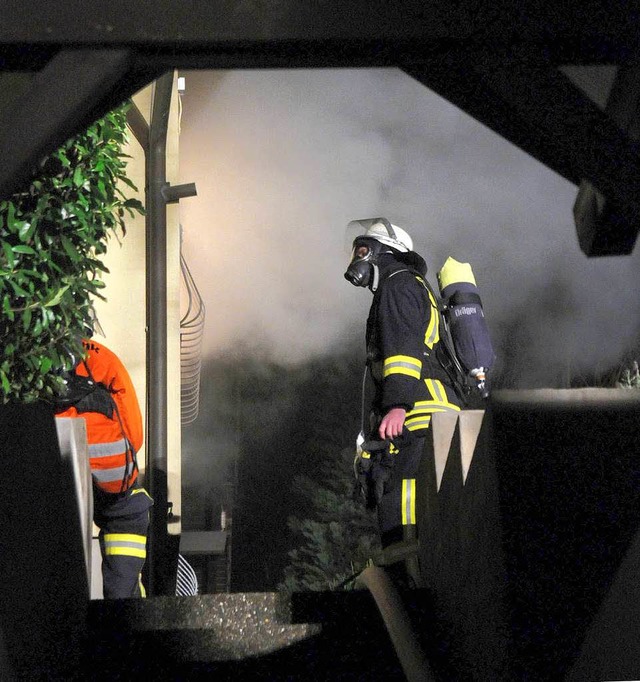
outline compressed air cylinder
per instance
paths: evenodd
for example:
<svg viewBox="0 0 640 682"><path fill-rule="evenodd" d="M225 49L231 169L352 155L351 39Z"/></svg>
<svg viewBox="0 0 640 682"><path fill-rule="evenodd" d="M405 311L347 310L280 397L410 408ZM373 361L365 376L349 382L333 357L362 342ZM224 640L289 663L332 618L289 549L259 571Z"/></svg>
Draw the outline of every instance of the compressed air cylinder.
<svg viewBox="0 0 640 682"><path fill-rule="evenodd" d="M447 309L447 315L451 335L458 358L464 370L471 376L477 377L480 372L483 376L491 367L496 359L474 275L469 263L461 263L449 257L442 268L437 274L440 292Z"/></svg>

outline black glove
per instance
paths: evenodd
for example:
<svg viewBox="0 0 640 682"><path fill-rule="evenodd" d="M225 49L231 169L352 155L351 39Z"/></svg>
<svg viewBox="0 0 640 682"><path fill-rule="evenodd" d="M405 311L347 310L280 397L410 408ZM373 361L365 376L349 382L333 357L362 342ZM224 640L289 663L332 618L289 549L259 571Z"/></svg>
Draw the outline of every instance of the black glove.
<svg viewBox="0 0 640 682"><path fill-rule="evenodd" d="M375 509L382 498L384 491L384 486L391 477L393 466L399 449L391 441L365 441L356 455L354 463L354 470L356 481L354 496L365 500L366 509Z"/></svg>

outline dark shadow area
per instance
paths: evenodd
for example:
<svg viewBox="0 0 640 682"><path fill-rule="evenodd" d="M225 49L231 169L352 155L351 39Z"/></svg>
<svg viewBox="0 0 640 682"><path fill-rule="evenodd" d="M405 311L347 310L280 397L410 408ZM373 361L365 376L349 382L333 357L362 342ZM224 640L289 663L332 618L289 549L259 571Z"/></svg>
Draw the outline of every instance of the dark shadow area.
<svg viewBox="0 0 640 682"><path fill-rule="evenodd" d="M640 584L638 580L640 573L640 533L636 533L633 540L599 612L587 632L580 656L566 678L567 682L594 682L602 680L628 680L637 679L640 675L640 643L637 636L640 626Z"/></svg>
<svg viewBox="0 0 640 682"><path fill-rule="evenodd" d="M432 644L425 647L441 680L461 679L494 681L511 679L507 648L509 635L505 589L505 574L494 456L491 446L491 423L485 416L469 471L464 486L460 452L460 425L456 426L439 492L436 487L433 442L428 437L420 477L425 483L420 492L420 562L425 587L431 594L431 603L422 601L424 625L421 633L432 632Z"/></svg>
<svg viewBox="0 0 640 682"><path fill-rule="evenodd" d="M61 457L52 407L42 402L29 404L8 404L0 406L0 485L2 504L0 515L0 583L3 589L0 604L0 634L10 658L7 669L0 660L0 679L14 679L9 671L13 670L17 679L71 680L78 674L81 651L84 645L88 599L88 585L71 463Z"/></svg>
<svg viewBox="0 0 640 682"><path fill-rule="evenodd" d="M270 591L281 581L290 546L287 524L288 516L305 514L292 492L293 479L301 474L320 481L327 459L334 458L347 446L354 443L360 427L361 382L363 357L360 350L346 350L297 365L284 365L269 357L257 357L239 348L237 356L210 360L203 369L200 417L185 431L183 467L185 494L183 498L183 523L185 528L199 530L198 524L211 524L210 516L220 503L214 497L217 489L234 476L232 588L234 592ZM190 470L190 462L197 457L199 461Z"/></svg>
<svg viewBox="0 0 640 682"><path fill-rule="evenodd" d="M640 522L640 465L637 436L639 405L608 403L605 396L602 401L585 403L554 400L511 403L494 400L492 413L510 607L512 632L510 656L514 662L514 679L539 680L558 680L563 678L578 655L588 627L596 615L611 585ZM635 658L636 674L640 669L640 659Z"/></svg>
<svg viewBox="0 0 640 682"><path fill-rule="evenodd" d="M180 626L180 612L202 615L206 604L198 599L167 600L157 606L163 625L158 629L140 629L144 609L136 617L137 605L123 600L109 605L91 604L92 644L89 659L94 680L127 680L136 678L170 680L214 679L219 680L346 680L375 682L379 680L400 681L405 679L381 618L370 595L366 592L293 594L290 606L287 596L279 596L274 614L265 606L264 595L243 595L243 603L256 612L271 617L283 631L295 623L319 623L322 627L318 633L267 654L238 656L238 645L229 644L216 628L204 629L197 616L191 615L192 627ZM268 635L252 620L243 631L244 647L249 651L255 641ZM237 630L238 622L229 625ZM217 657L223 660L206 660Z"/></svg>

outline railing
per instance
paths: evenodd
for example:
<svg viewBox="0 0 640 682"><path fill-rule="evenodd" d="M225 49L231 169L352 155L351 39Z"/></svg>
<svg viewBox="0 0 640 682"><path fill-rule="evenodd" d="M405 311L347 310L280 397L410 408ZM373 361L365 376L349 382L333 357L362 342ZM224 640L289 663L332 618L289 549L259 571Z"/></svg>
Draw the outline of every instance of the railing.
<svg viewBox="0 0 640 682"><path fill-rule="evenodd" d="M205 319L205 305L182 253L180 257L182 279L185 286L187 297L187 309L180 322L180 352L181 374L181 425L191 424L197 418L199 411L200 380L202 361L202 341Z"/></svg>

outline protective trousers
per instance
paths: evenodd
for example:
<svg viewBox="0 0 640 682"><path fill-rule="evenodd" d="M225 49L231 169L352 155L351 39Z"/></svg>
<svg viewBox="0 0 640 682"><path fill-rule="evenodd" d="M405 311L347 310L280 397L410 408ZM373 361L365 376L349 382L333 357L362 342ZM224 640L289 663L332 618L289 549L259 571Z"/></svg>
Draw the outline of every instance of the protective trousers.
<svg viewBox="0 0 640 682"><path fill-rule="evenodd" d="M102 557L102 570L104 593L104 599L110 599L146 596L141 581L141 573L146 557L146 545L149 522L149 510L153 503L145 489L135 485L122 494L112 494L103 492L94 485L94 522L100 528L99 539Z"/></svg>
<svg viewBox="0 0 640 682"><path fill-rule="evenodd" d="M415 536L416 516L416 480L424 446L424 437L415 437L405 444L401 445L394 455L394 460L389 479L385 482L382 497L378 505L378 519L381 536L381 541L383 548L404 538Z"/></svg>

